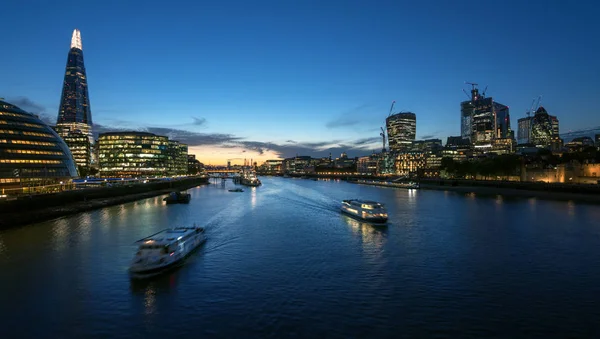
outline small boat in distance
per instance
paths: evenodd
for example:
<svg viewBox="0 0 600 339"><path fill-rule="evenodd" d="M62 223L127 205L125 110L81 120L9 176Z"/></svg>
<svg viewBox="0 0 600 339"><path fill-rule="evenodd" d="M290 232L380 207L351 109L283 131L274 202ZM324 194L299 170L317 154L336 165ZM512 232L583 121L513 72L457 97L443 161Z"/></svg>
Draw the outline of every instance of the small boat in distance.
<svg viewBox="0 0 600 339"><path fill-rule="evenodd" d="M387 222L388 218L388 214L383 204L374 201L355 199L351 199L347 200L343 200L341 206L341 211L346 214L353 217L369 222L382 224Z"/></svg>
<svg viewBox="0 0 600 339"><path fill-rule="evenodd" d="M138 250L129 267L129 272L132 278L145 278L159 274L175 266L190 254L195 249L205 242L204 228L195 226L193 227L181 227L166 229L145 238L138 240L139 246Z"/></svg>
<svg viewBox="0 0 600 339"><path fill-rule="evenodd" d="M167 204L184 203L189 203L191 199L191 194L184 192L171 192L167 197L163 199L164 202L165 200Z"/></svg>
<svg viewBox="0 0 600 339"><path fill-rule="evenodd" d="M230 189L227 191L232 192L244 192L244 190L240 188L236 188L234 189Z"/></svg>

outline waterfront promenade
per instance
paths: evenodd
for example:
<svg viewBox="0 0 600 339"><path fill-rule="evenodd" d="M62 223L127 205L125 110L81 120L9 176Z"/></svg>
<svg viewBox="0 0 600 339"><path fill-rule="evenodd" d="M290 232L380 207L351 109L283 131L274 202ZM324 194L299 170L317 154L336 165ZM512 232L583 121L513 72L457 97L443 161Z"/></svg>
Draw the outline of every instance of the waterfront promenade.
<svg viewBox="0 0 600 339"><path fill-rule="evenodd" d="M0 229L19 226L42 221L91 210L138 200L168 193L174 190L184 190L208 183L208 177L199 176L197 177L186 177L169 180L139 183L118 186L89 188L66 191L57 193L19 196L18 199L0 201Z"/></svg>

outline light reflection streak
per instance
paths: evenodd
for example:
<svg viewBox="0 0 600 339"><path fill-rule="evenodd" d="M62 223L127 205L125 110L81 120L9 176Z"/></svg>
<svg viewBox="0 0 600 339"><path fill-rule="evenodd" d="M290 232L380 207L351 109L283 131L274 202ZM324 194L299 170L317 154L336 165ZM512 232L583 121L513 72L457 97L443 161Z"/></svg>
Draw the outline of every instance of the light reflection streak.
<svg viewBox="0 0 600 339"><path fill-rule="evenodd" d="M534 197L530 198L529 197L528 201L530 208L533 211L535 211L536 207L536 198Z"/></svg>
<svg viewBox="0 0 600 339"><path fill-rule="evenodd" d="M413 203L416 202L417 196L417 190L415 189L408 189L408 198L409 202Z"/></svg>
<svg viewBox="0 0 600 339"><path fill-rule="evenodd" d="M85 243L89 241L91 237L91 232L92 226L91 217L90 213L85 213L79 218L80 224L78 230L80 234L82 243Z"/></svg>
<svg viewBox="0 0 600 339"><path fill-rule="evenodd" d="M386 241L384 234L387 230L387 226L374 226L368 223L360 221L351 217L342 214L342 217L346 223L350 226L354 235L361 238L363 247L376 249L378 254L380 254L381 250L384 245Z"/></svg>
<svg viewBox="0 0 600 339"><path fill-rule="evenodd" d="M251 207L253 210L256 206L257 200L256 189L257 191L256 187L253 187L251 190Z"/></svg>
<svg viewBox="0 0 600 339"><path fill-rule="evenodd" d="M7 250L2 238L2 236L0 236L0 255L5 256L7 254Z"/></svg>
<svg viewBox="0 0 600 339"><path fill-rule="evenodd" d="M149 288L146 289L144 301L145 311L146 315L150 315L155 313L156 309L156 292L152 285L147 287Z"/></svg>
<svg viewBox="0 0 600 339"><path fill-rule="evenodd" d="M575 201L569 200L567 203L567 205L568 215L572 217L575 216L575 212L576 206L574 202Z"/></svg>
<svg viewBox="0 0 600 339"><path fill-rule="evenodd" d="M67 221L64 219L59 219L55 221L55 225L52 231L53 237L53 241L58 252L63 252L68 246L68 237L69 229Z"/></svg>

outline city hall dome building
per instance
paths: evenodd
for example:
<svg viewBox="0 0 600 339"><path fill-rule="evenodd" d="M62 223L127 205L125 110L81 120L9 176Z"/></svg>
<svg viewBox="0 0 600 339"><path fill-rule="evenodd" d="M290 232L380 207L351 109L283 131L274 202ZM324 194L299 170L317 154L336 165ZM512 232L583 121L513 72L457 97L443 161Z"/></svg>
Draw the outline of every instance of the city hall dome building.
<svg viewBox="0 0 600 339"><path fill-rule="evenodd" d="M47 192L60 190L65 185L69 184L73 178L77 177L78 173L70 151L65 143L52 128L42 121L36 116L0 99L0 195L5 196L33 192Z"/></svg>

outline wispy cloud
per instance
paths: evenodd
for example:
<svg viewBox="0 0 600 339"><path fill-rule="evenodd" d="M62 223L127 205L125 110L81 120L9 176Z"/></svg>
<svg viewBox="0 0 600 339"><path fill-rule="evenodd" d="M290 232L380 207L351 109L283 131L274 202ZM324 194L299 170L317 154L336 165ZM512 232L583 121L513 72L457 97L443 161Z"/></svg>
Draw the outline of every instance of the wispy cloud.
<svg viewBox="0 0 600 339"><path fill-rule="evenodd" d="M357 125L368 115L368 111L372 108L372 105L367 103L360 105L342 112L335 118L327 122L325 125L328 128L336 128L352 126Z"/></svg>
<svg viewBox="0 0 600 339"><path fill-rule="evenodd" d="M46 111L46 107L38 103L37 103L26 97L19 97L8 100L8 101L14 105L26 111L31 113L38 114L43 112Z"/></svg>
<svg viewBox="0 0 600 339"><path fill-rule="evenodd" d="M343 152L359 155L367 154L379 147L373 144L378 142L379 138L374 137L351 140L336 140L309 142L299 142L292 140L288 140L284 143L280 144L272 142L268 142L249 140L243 137L225 133L201 133L182 129L163 127L136 127L138 128L114 127L103 124L94 124L94 131L96 136L101 133L116 131L141 131L168 136L170 139L179 141L197 149L203 146L212 148L217 147L221 149L225 152L226 149L240 149L240 152L248 151L259 155L272 154L276 154L283 158L292 157L298 155L308 155L318 157L328 156L329 154L338 155Z"/></svg>
<svg viewBox="0 0 600 339"><path fill-rule="evenodd" d="M193 124L195 126L201 126L206 124L206 119L204 118L192 117L193 121L192 125Z"/></svg>

